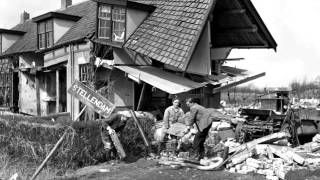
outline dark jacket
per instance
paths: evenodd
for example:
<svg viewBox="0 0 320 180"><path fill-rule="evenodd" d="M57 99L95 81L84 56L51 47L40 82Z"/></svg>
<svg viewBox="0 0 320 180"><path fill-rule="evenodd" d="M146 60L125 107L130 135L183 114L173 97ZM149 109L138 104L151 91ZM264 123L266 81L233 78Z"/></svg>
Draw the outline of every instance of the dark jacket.
<svg viewBox="0 0 320 180"><path fill-rule="evenodd" d="M124 129L125 126L127 121L122 121L121 119L121 115L116 113L117 114L112 114L110 117L105 120L104 119L104 123L108 125L117 132L122 131L120 130Z"/></svg>
<svg viewBox="0 0 320 180"><path fill-rule="evenodd" d="M196 123L197 128L199 128L198 130L201 132L210 125L211 125L212 121L212 118L210 118L211 113L210 112L208 109L196 103L194 103L194 105L190 107L190 116L188 116L186 120L186 124L190 126Z"/></svg>

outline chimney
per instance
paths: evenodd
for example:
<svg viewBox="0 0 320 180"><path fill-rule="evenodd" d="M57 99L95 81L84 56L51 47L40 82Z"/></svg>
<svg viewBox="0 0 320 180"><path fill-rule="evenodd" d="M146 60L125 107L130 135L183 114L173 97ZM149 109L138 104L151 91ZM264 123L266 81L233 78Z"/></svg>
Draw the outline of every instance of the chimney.
<svg viewBox="0 0 320 180"><path fill-rule="evenodd" d="M72 0L61 0L61 9L66 9L68 7L72 5Z"/></svg>
<svg viewBox="0 0 320 180"><path fill-rule="evenodd" d="M29 21L30 15L30 14L24 11L20 16L20 22L21 24L27 21L28 19Z"/></svg>

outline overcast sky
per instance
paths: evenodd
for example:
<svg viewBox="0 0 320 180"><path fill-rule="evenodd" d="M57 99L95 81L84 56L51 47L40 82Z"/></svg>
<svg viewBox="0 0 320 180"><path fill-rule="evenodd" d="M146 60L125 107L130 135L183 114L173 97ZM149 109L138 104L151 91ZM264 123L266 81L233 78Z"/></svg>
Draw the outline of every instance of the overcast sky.
<svg viewBox="0 0 320 180"><path fill-rule="evenodd" d="M235 63L228 63L228 65L246 69L257 72L267 72L266 76L251 82L249 82L260 87L268 87L287 86L293 80L301 80L306 79L311 80L320 75L320 51L319 47L320 37L320 24L318 19L320 18L320 0L252 0L260 15L278 44L277 52L270 50L258 50L254 49L248 50L233 50L231 57L242 57L247 60ZM31 13L31 18L56 9L60 8L60 0L1 0L0 7L0 28L10 28L19 22L19 15L24 11ZM73 3L78 3L84 0L73 0Z"/></svg>

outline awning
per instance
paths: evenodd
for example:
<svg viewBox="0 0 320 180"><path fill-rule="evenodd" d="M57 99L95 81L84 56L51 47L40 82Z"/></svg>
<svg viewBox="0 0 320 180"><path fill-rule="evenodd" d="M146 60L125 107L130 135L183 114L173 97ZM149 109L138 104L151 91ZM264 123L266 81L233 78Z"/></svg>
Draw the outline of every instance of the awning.
<svg viewBox="0 0 320 180"><path fill-rule="evenodd" d="M170 94L177 94L190 91L191 90L202 87L206 85L206 83L198 83L183 77L176 75L172 73L161 70L161 69L149 66L141 66L137 67L127 66L114 66L118 69L128 74L128 77L136 81L142 81L155 87Z"/></svg>

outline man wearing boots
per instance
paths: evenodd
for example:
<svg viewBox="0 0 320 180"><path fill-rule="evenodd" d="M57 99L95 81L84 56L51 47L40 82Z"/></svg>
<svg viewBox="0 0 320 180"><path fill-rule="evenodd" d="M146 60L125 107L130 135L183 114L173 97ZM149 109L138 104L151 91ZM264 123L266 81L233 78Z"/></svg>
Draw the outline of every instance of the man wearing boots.
<svg viewBox="0 0 320 180"><path fill-rule="evenodd" d="M186 121L186 125L190 126L188 127L190 128L194 123L198 131L194 138L193 145L194 154L192 158L198 160L204 157L204 143L212 124L212 119L210 116L210 111L206 108L196 103L193 98L187 98L186 100L186 104L190 109L190 114L187 118Z"/></svg>
<svg viewBox="0 0 320 180"><path fill-rule="evenodd" d="M103 120L101 128L101 138L104 145L104 148L106 152L106 159L110 159L114 157L116 154L116 150L112 142L111 137L110 137L108 128L110 128L114 129L117 134L123 130L126 125L127 121L129 116L127 115L128 116L118 113L114 113L116 114L112 114L109 118Z"/></svg>

